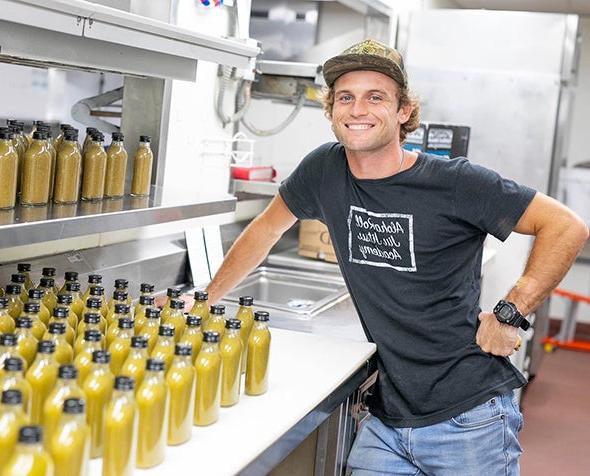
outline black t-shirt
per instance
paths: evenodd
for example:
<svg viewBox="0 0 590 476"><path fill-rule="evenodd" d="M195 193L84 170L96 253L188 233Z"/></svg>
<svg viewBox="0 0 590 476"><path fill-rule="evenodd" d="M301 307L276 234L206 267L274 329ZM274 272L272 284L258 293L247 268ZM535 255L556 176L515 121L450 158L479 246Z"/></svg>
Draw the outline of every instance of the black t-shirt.
<svg viewBox="0 0 590 476"><path fill-rule="evenodd" d="M378 384L370 403L371 413L394 427L420 427L443 421L484 402L492 396L524 385L526 380L507 358L496 357L482 351L475 341L478 320L483 242L488 232L504 242L535 195L534 190L503 178L495 172L471 163L465 158L445 159L422 153L412 167L395 175L379 179L357 179L350 173L343 145L329 142L312 151L280 186L280 194L292 213L300 219L318 219L327 225L344 278L368 339L377 344Z"/></svg>

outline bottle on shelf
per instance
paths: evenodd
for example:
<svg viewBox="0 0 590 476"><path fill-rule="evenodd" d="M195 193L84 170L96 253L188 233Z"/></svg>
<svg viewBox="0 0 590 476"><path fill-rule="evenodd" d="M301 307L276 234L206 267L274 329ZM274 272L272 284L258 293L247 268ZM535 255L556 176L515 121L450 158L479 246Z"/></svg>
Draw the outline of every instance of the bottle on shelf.
<svg viewBox="0 0 590 476"><path fill-rule="evenodd" d="M178 343L191 345L192 351L192 362L195 363L198 354L201 348L203 340L203 336L201 328L201 317L188 314L186 317L186 326L183 334Z"/></svg>
<svg viewBox="0 0 590 476"><path fill-rule="evenodd" d="M9 209L14 208L16 201L18 178L18 168L19 164L18 153L14 147L12 141L13 137L13 133L6 128L0 128L0 209Z"/></svg>
<svg viewBox="0 0 590 476"><path fill-rule="evenodd" d="M148 339L144 336L135 336L131 338L131 345L129 354L120 371L120 375L124 375L133 379L137 389L141 384L145 374L145 369L148 356Z"/></svg>
<svg viewBox="0 0 590 476"><path fill-rule="evenodd" d="M101 200L104 195L107 155L103 147L104 135L98 131L92 137L92 141L87 147L83 156L83 171L82 180L81 199L89 201L94 200Z"/></svg>
<svg viewBox="0 0 590 476"><path fill-rule="evenodd" d="M265 311L256 311L254 317L254 325L249 338L245 382L245 393L248 395L260 395L266 392L268 388L268 371L271 337L268 327L269 313Z"/></svg>
<svg viewBox="0 0 590 476"><path fill-rule="evenodd" d="M45 134L46 138L45 141L45 145L50 154L51 158L49 177L49 201L53 197L55 170L57 152L54 145L53 136L50 125L38 125L37 130Z"/></svg>
<svg viewBox="0 0 590 476"><path fill-rule="evenodd" d="M210 307L210 316L205 326L203 327L204 331L213 331L218 333L222 337L225 330L225 305L214 305Z"/></svg>
<svg viewBox="0 0 590 476"><path fill-rule="evenodd" d="M241 321L241 326L240 335L242 342L242 357L241 374L245 373L246 369L248 342L250 333L252 329L254 321L254 314L253 307L254 301L252 296L243 296L239 298L239 307L235 317Z"/></svg>
<svg viewBox="0 0 590 476"><path fill-rule="evenodd" d="M166 376L166 383L168 388L170 401L168 420L168 428L167 445L178 445L184 443L190 439L192 431L194 408L194 384L196 372L192 362L192 346L185 344L176 344L175 349L175 354L170 368Z"/></svg>
<svg viewBox="0 0 590 476"><path fill-rule="evenodd" d="M190 315L199 316L201 317L201 326L205 326L209 318L208 292L204 291L195 291L194 296L194 303L189 313Z"/></svg>
<svg viewBox="0 0 590 476"><path fill-rule="evenodd" d="M32 390L30 384L24 376L24 367L25 363L23 359L19 357L10 357L4 361L3 368L3 373L0 379L0 391L14 389L20 391L22 396L22 407L24 412L28 415Z"/></svg>
<svg viewBox="0 0 590 476"><path fill-rule="evenodd" d="M203 339L203 344L195 363L196 375L195 409L194 412L194 424L198 426L207 426L217 421L219 417L219 412L221 396L221 357L219 349L220 338L219 333L212 331L205 331Z"/></svg>
<svg viewBox="0 0 590 476"><path fill-rule="evenodd" d="M123 144L124 136L121 132L114 132L112 135L112 141L107 151L107 159L105 183L104 196L110 198L119 198L124 196L125 181L128 156Z"/></svg>
<svg viewBox="0 0 590 476"><path fill-rule="evenodd" d="M95 329L89 329L84 331L83 338L81 342L81 349L74 359L74 364L78 371L78 384L82 386L92 367L93 363L92 355L96 351L102 350L102 340L103 338L99 331Z"/></svg>
<svg viewBox="0 0 590 476"><path fill-rule="evenodd" d="M38 341L33 334L32 331L33 321L28 317L18 317L15 321L15 332L17 339L17 345L16 349L17 353L25 359L25 368L30 367L34 360L37 352Z"/></svg>
<svg viewBox="0 0 590 476"><path fill-rule="evenodd" d="M80 185L82 158L78 142L78 133L74 130L65 130L64 137L57 153L55 182L53 199L55 203L62 204L71 204L78 202L80 191Z"/></svg>
<svg viewBox="0 0 590 476"><path fill-rule="evenodd" d="M142 135L134 158L134 164L131 191L131 196L147 196L150 194L150 190L153 162L153 154L150 147L151 138L146 135Z"/></svg>
<svg viewBox="0 0 590 476"><path fill-rule="evenodd" d="M11 457L3 468L2 476L23 476L22 468L29 468L28 475L54 475L54 465L49 453L44 450L43 445L43 432L41 426L32 426L21 426L19 430L18 441Z"/></svg>
<svg viewBox="0 0 590 476"><path fill-rule="evenodd" d="M51 438L48 446L55 466L59 474L78 476L84 476L88 474L90 449L90 434L88 425L86 421L85 408L85 403L84 399L69 397L63 403L63 407L58 426L55 430Z"/></svg>
<svg viewBox="0 0 590 476"><path fill-rule="evenodd" d="M22 171L21 188L21 203L26 206L38 206L47 205L49 198L51 179L52 155L47 143L47 134L37 131L33 135L33 140L24 155Z"/></svg>
<svg viewBox="0 0 590 476"><path fill-rule="evenodd" d="M55 344L51 341L40 341L38 345L37 354L34 361L26 373L26 378L30 384L32 391L30 412L31 410L31 421L36 424L42 423L42 414L45 401L55 384L58 376L58 364L55 358Z"/></svg>
<svg viewBox="0 0 590 476"><path fill-rule="evenodd" d="M222 362L221 383L221 406L226 407L234 405L238 403L240 391L241 375L242 343L240 335L241 323L240 319L228 319L226 322L226 329L220 344L220 353Z"/></svg>
<svg viewBox="0 0 590 476"><path fill-rule="evenodd" d="M29 424L29 419L23 407L23 397L21 391L17 389L8 389L0 391L0 462L2 462L2 467L10 459L17 443L19 428Z"/></svg>

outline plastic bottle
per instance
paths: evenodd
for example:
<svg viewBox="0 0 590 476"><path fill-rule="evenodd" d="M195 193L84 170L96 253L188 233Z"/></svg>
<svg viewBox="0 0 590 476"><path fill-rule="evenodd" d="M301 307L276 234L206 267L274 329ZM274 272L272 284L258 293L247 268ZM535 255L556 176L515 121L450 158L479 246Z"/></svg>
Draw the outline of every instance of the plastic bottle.
<svg viewBox="0 0 590 476"><path fill-rule="evenodd" d="M15 284L8 284L6 287L6 297L8 300L8 306L7 310L10 315L15 319L21 315L23 308L23 303L21 299L21 285Z"/></svg>
<svg viewBox="0 0 590 476"><path fill-rule="evenodd" d="M77 355L82 351L83 345L83 341L85 338L87 330L93 330L98 331L101 337L100 344L102 348L105 348L105 341L104 337L100 331L100 313L96 312L85 313L84 317L83 322L81 322L77 332L77 336L75 341L74 346L75 355Z"/></svg>
<svg viewBox="0 0 590 476"><path fill-rule="evenodd" d="M143 295L139 297L139 302L135 308L135 317L134 321L136 333L137 331L138 333L146 322L145 310L149 307L154 307L155 300L153 296Z"/></svg>
<svg viewBox="0 0 590 476"><path fill-rule="evenodd" d="M115 131L112 135L112 141L107 151L107 161L104 193L105 197L116 198L124 196L125 183L128 155L123 145L124 135Z"/></svg>
<svg viewBox="0 0 590 476"><path fill-rule="evenodd" d="M36 358L26 373L26 378L30 384L32 392L31 399L31 421L37 425L42 422L42 414L45 401L47 397L53 388L56 382L58 373L58 365L55 359L55 344L51 341L39 341Z"/></svg>
<svg viewBox="0 0 590 476"><path fill-rule="evenodd" d="M41 289L29 289L28 294L28 299L26 304L30 304L35 303L39 305L39 310L35 312L38 312L38 316L42 323L46 326L51 316L49 309L45 305L42 301L42 299L44 296L44 291Z"/></svg>
<svg viewBox="0 0 590 476"><path fill-rule="evenodd" d="M50 201L53 196L54 187L55 169L57 153L54 145L53 136L50 125L43 124L37 126L37 130L45 134L45 148L49 151L51 160L50 164L49 179L49 193L48 197Z"/></svg>
<svg viewBox="0 0 590 476"><path fill-rule="evenodd" d="M172 325L175 329L175 341L178 342L184 331L185 327L185 317L183 313L184 305L184 301L177 299L171 299L170 306L170 311L167 317L163 322L163 324Z"/></svg>
<svg viewBox="0 0 590 476"><path fill-rule="evenodd" d="M11 357L24 358L19 352L17 346L17 335L13 333L7 333L3 334L0 334L0 377L3 372L4 362Z"/></svg>
<svg viewBox="0 0 590 476"><path fill-rule="evenodd" d="M115 378L113 395L107 407L105 415L105 428L102 476L131 476L135 467L137 439L137 407L134 394L134 382L132 378L124 376L119 376Z"/></svg>
<svg viewBox="0 0 590 476"><path fill-rule="evenodd" d="M163 307L160 315L162 323L165 322L169 315L170 311L170 306L171 300L179 298L181 294L181 290L177 288L167 288L167 299Z"/></svg>
<svg viewBox="0 0 590 476"><path fill-rule="evenodd" d="M131 345L129 354L120 371L120 374L134 379L137 389L141 384L145 374L145 370L148 357L148 339L144 336L135 336L131 338Z"/></svg>
<svg viewBox="0 0 590 476"><path fill-rule="evenodd" d="M90 434L85 415L85 404L84 400L77 398L68 398L64 401L62 414L59 421L59 425L51 438L49 446L51 455L58 475L71 476L84 476L88 474L89 464Z"/></svg>
<svg viewBox="0 0 590 476"><path fill-rule="evenodd" d="M73 348L74 343L75 339L75 331L71 326L68 320L70 314L70 310L66 307L62 307L59 303L58 306L53 310L53 314L48 324L56 323L63 324L65 329L65 338L68 344ZM62 301L66 298L71 301L71 296L65 295L58 296L58 300Z"/></svg>
<svg viewBox="0 0 590 476"><path fill-rule="evenodd" d="M114 285L115 289L115 291L121 291L127 293L127 298L126 305L127 303L130 307L132 303L132 299L131 296L129 292L129 282L127 279L121 278L117 278L119 279L115 279Z"/></svg>
<svg viewBox="0 0 590 476"><path fill-rule="evenodd" d="M89 299L95 298L96 299L100 299L101 303L100 309L102 316L105 318L104 323L106 327L106 317L108 313L108 305L107 300L105 297L105 290L103 286L98 285L90 288L89 293Z"/></svg>
<svg viewBox="0 0 590 476"><path fill-rule="evenodd" d="M106 341L107 349L113 343L115 339L120 333L124 329L131 329L130 336L133 335L134 331L133 322L130 318L129 311L129 306L125 304L117 304L115 307L115 312L114 319L112 323L109 327L106 334Z"/></svg>
<svg viewBox="0 0 590 476"><path fill-rule="evenodd" d="M49 198L51 182L52 155L47 142L47 137L46 133L37 131L33 135L33 140L24 155L23 164L23 169L21 183L21 203L28 206L43 205L47 205Z"/></svg>
<svg viewBox="0 0 590 476"><path fill-rule="evenodd" d="M65 323L59 323L55 322L50 324L46 333L43 337L43 340L52 340L55 344L55 358L58 364L62 365L73 362L74 354L72 347L70 346L65 337L66 327Z"/></svg>
<svg viewBox="0 0 590 476"><path fill-rule="evenodd" d="M219 350L219 345L220 337L218 333L213 331L204 331L203 345L195 363L196 373L196 386L194 420L194 424L198 426L207 426L217 421L219 417L219 413L221 393L221 356Z"/></svg>
<svg viewBox="0 0 590 476"><path fill-rule="evenodd" d="M109 303L109 307L108 312L106 318L107 322L107 326L109 326L113 323L115 312L115 304L127 305L128 295L127 291L117 290L113 291L113 297Z"/></svg>
<svg viewBox="0 0 590 476"><path fill-rule="evenodd" d="M53 289L54 283L54 279L42 277L40 281L39 287L37 289L42 290L43 294L41 301L43 305L47 310L49 314L46 325L48 323L53 311L57 304L57 299ZM43 316L45 316L44 312L42 310Z"/></svg>
<svg viewBox="0 0 590 476"><path fill-rule="evenodd" d="M90 296L90 289L96 286L100 286L102 282L102 276L98 274L90 274L88 277L88 285L85 291L81 297L83 303L86 303L86 301Z"/></svg>
<svg viewBox="0 0 590 476"><path fill-rule="evenodd" d="M251 296L243 296L239 298L240 306L235 317L241 321L241 326L240 335L242 342L242 358L241 373L245 373L246 369L248 342L249 337L254 321L254 316L253 305L254 301Z"/></svg>
<svg viewBox="0 0 590 476"><path fill-rule="evenodd" d="M254 325L249 338L245 384L245 393L248 395L259 395L265 393L268 388L268 371L271 336L267 323L269 319L269 313L265 311L256 311L254 318Z"/></svg>
<svg viewBox="0 0 590 476"><path fill-rule="evenodd" d="M174 330L173 326L162 324L159 328L158 338L154 348L150 355L152 359L157 359L162 360L165 364L165 370L168 371L170 367L174 354L175 347Z"/></svg>
<svg viewBox="0 0 590 476"><path fill-rule="evenodd" d="M178 343L191 345L192 349L192 362L194 364L202 346L203 336L201 329L201 317L188 314L186 317L186 326L183 334Z"/></svg>
<svg viewBox="0 0 590 476"><path fill-rule="evenodd" d="M0 297L0 334L9 333L13 333L15 328L15 323L13 318L8 312L9 300L5 297Z"/></svg>
<svg viewBox="0 0 590 476"><path fill-rule="evenodd" d="M170 368L166 376L166 383L169 391L170 403L169 407L168 430L168 434L167 441L168 445L179 445L191 439L194 410L195 369L192 363L192 346L184 344L176 344L175 349L175 355Z"/></svg>
<svg viewBox="0 0 590 476"><path fill-rule="evenodd" d="M24 377L24 360L19 357L10 357L4 361L3 367L3 373L0 379L0 391L15 389L21 392L22 398L22 403L23 411L28 415L32 390L30 384Z"/></svg>
<svg viewBox="0 0 590 476"><path fill-rule="evenodd" d="M86 151L88 147L93 140L92 136L98 132L99 132L99 130L93 127L87 127L86 130L86 134L85 139L83 143L82 149L82 153L83 155Z"/></svg>
<svg viewBox="0 0 590 476"><path fill-rule="evenodd" d="M23 474L29 476L54 476L54 467L52 459L49 454L45 451L42 444L43 438L42 428L39 426L22 426L19 430L18 441L14 450L12 456L3 468L2 476L23 476ZM27 468L29 472L23 473L23 468Z"/></svg>
<svg viewBox="0 0 590 476"><path fill-rule="evenodd" d="M151 354L152 353L156 343L159 335L160 321L160 310L156 308L147 308L145 312L146 318L145 324L141 328L137 334L144 336L148 339L148 353Z"/></svg>
<svg viewBox="0 0 590 476"><path fill-rule="evenodd" d="M240 334L241 326L241 321L237 319L228 319L226 322L226 329L220 344L220 351L222 362L221 387L221 406L227 407L238 403L240 391L241 375L242 343Z"/></svg>
<svg viewBox="0 0 590 476"><path fill-rule="evenodd" d="M19 285L21 290L20 299L23 304L28 301L28 289L26 286L27 277L21 273L11 274L11 281L9 284ZM19 264L19 268L22 264Z"/></svg>
<svg viewBox="0 0 590 476"><path fill-rule="evenodd" d="M134 333L133 322L129 319L121 319L118 321L119 331L113 339L109 347L109 351L111 354L111 370L114 375L119 375L121 369L129 354L131 343L131 339Z"/></svg>
<svg viewBox="0 0 590 476"><path fill-rule="evenodd" d="M140 294L139 299L140 301L142 297L153 297L153 293L155 288L153 284L147 283L141 283L140 288ZM134 315L137 317L138 312L141 305L141 301L140 303L139 301L134 310Z"/></svg>
<svg viewBox="0 0 590 476"><path fill-rule="evenodd" d="M210 316L207 322L203 327L204 331L213 331L218 333L222 337L225 330L225 305L214 305L210 307Z"/></svg>
<svg viewBox="0 0 590 476"><path fill-rule="evenodd" d="M0 404L0 462L4 463L8 461L12 454L17 443L19 427L29 424L29 418L23 408L23 397L21 391L17 389L8 389L1 391Z"/></svg>
<svg viewBox="0 0 590 476"><path fill-rule="evenodd" d="M140 138L139 145L134 158L134 165L131 189L131 196L146 196L150 194L150 190L153 161L153 154L150 147L151 138L143 134Z"/></svg>
<svg viewBox="0 0 590 476"><path fill-rule="evenodd" d="M24 358L26 364L24 368L29 368L35 358L37 352L38 340L33 336L32 329L33 324L31 319L27 317L18 317L15 322L16 327L15 332L17 339L17 345L16 350L18 354Z"/></svg>
<svg viewBox="0 0 590 476"><path fill-rule="evenodd" d="M42 270L42 278L50 278L54 280L53 291L53 295L57 295L59 291L59 287L57 286L56 277L56 268L52 267L43 267Z"/></svg>
<svg viewBox="0 0 590 476"><path fill-rule="evenodd" d="M205 291L195 291L194 296L194 303L189 313L190 315L201 316L201 325L203 326L208 322L209 316L208 293Z"/></svg>
<svg viewBox="0 0 590 476"><path fill-rule="evenodd" d="M98 326L100 331L104 334L106 330L106 320L103 316L101 312L101 301L99 297L91 297L86 300L86 304L83 311L83 316L86 316L86 314L99 314L99 321ZM78 325L77 334L83 333L86 326L85 322L84 317ZM94 289L92 292L96 292Z"/></svg>
<svg viewBox="0 0 590 476"><path fill-rule="evenodd" d="M139 419L136 467L141 468L149 468L159 464L164 460L168 426L168 391L165 380L164 373L165 363L160 359L148 359L146 366L146 373L143 381L136 394Z"/></svg>
<svg viewBox="0 0 590 476"><path fill-rule="evenodd" d="M92 367L93 363L92 356L95 351L102 350L102 336L98 330L89 329L84 332L83 340L81 342L81 351L76 356L73 363L78 370L78 384L82 386Z"/></svg>
<svg viewBox="0 0 590 476"><path fill-rule="evenodd" d="M24 294L25 302L28 295L28 290L35 287L30 276L31 268L31 263L17 263L17 270L18 274L21 274L25 276L24 282L17 280L12 280L15 284L19 284L24 285L22 291Z"/></svg>
<svg viewBox="0 0 590 476"><path fill-rule="evenodd" d="M71 308L77 316L79 322L83 316L83 312L85 305L79 293L80 289L80 282L69 282L65 284L66 293L72 296L72 301Z"/></svg>
<svg viewBox="0 0 590 476"><path fill-rule="evenodd" d="M0 131L0 209L9 209L14 208L16 201L18 178L18 168L19 164L18 153L12 143L13 133L3 127Z"/></svg>
<svg viewBox="0 0 590 476"><path fill-rule="evenodd" d="M64 283L58 293L59 294L63 294L67 292L66 285L69 283L79 283L79 273L75 271L66 271L64 275Z"/></svg>
<svg viewBox="0 0 590 476"><path fill-rule="evenodd" d="M103 147L104 135L98 131L92 138L93 139L86 149L83 155L83 173L81 195L81 200L101 200L104 195L105 182L107 159L107 155Z"/></svg>

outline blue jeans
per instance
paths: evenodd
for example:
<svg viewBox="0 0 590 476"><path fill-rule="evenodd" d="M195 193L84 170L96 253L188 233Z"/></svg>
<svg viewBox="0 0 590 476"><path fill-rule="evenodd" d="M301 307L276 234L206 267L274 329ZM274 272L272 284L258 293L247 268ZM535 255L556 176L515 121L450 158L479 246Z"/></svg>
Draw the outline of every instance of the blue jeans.
<svg viewBox="0 0 590 476"><path fill-rule="evenodd" d="M519 466L518 459L522 451L517 436L523 425L523 418L513 392L491 398L486 402L448 420L429 426L418 428L394 428L386 425L374 416L370 416L363 424L355 440L348 459L348 467L353 476L384 475L472 476L510 476L519 475Z"/></svg>

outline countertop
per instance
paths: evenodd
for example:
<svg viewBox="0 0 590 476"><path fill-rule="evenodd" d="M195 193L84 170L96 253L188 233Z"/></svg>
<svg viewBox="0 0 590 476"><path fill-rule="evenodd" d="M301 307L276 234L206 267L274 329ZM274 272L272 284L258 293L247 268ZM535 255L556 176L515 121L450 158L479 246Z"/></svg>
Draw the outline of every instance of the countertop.
<svg viewBox="0 0 590 476"><path fill-rule="evenodd" d="M219 475L230 475L238 473L290 430L359 369L375 352L376 346L370 343L344 341L336 338L272 328L272 337L269 380L269 391L264 395L253 397L241 395L239 403L230 408L222 408L219 421L209 427L193 427L192 439L184 445L166 448L166 456L163 464L147 470L135 470L138 475L188 474ZM102 459L91 460L89 476L101 476Z"/></svg>

